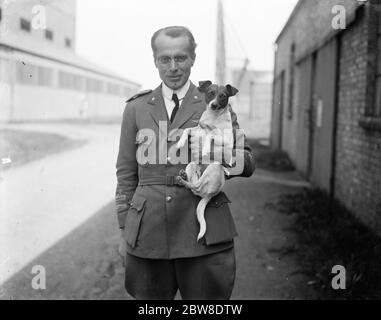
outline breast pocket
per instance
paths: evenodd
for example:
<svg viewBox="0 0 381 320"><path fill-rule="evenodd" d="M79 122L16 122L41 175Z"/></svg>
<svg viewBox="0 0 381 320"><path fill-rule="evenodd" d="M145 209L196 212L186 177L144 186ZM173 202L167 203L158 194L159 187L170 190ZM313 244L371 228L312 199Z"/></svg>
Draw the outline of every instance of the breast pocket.
<svg viewBox="0 0 381 320"><path fill-rule="evenodd" d="M128 244L133 248L135 248L140 231L142 218L145 210L146 203L146 199L140 196L134 196L131 202L130 207L127 214L126 221L125 226L126 224L125 231L125 239Z"/></svg>
<svg viewBox="0 0 381 320"><path fill-rule="evenodd" d="M185 123L182 126L183 129L197 127L201 118L203 111L195 114Z"/></svg>
<svg viewBox="0 0 381 320"><path fill-rule="evenodd" d="M211 200L206 208L205 215L207 230L205 236L205 241L206 245L213 245L222 243L229 242L237 235L235 224L230 211L229 204L231 202L226 195L222 191L218 195L211 199Z"/></svg>

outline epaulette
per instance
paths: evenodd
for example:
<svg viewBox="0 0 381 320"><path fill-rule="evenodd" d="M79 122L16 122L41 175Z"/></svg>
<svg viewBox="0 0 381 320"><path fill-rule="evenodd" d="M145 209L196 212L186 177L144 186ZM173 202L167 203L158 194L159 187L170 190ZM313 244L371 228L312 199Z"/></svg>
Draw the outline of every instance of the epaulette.
<svg viewBox="0 0 381 320"><path fill-rule="evenodd" d="M149 89L148 90L144 90L140 92L139 92L127 100L126 102L130 102L138 98L147 94L151 93L154 90Z"/></svg>

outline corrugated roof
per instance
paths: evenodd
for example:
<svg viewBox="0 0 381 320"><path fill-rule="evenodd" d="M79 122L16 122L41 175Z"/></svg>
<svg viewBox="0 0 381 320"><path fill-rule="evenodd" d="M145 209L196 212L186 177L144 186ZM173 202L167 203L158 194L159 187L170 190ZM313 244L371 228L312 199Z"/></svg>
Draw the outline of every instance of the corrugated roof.
<svg viewBox="0 0 381 320"><path fill-rule="evenodd" d="M71 50L64 48L58 48L48 43L44 45L39 42L37 42L32 38L24 37L20 37L14 34L7 34L7 36L0 40L0 46L26 53L43 58L68 65L75 67L101 75L116 79L117 80L129 83L132 85L140 86L140 84L115 73L105 68L95 64L76 54Z"/></svg>

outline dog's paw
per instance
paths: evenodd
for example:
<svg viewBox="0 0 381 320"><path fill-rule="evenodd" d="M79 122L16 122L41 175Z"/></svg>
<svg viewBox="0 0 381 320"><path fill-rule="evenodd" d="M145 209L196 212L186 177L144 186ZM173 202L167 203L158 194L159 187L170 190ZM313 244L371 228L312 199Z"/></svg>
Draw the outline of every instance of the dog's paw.
<svg viewBox="0 0 381 320"><path fill-rule="evenodd" d="M186 171L183 169L182 168L179 172L179 177L183 180L188 181L188 177Z"/></svg>
<svg viewBox="0 0 381 320"><path fill-rule="evenodd" d="M184 141L180 139L177 143L176 146L177 149L181 149L182 148L185 146L185 141Z"/></svg>
<svg viewBox="0 0 381 320"><path fill-rule="evenodd" d="M177 176L176 179L177 184L180 186L185 186L185 182L187 181L185 181L179 176Z"/></svg>

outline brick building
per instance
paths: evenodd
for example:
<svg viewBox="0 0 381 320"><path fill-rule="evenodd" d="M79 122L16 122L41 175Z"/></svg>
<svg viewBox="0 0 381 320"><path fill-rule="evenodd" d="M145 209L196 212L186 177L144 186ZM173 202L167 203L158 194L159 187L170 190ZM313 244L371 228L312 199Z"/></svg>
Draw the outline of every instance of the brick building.
<svg viewBox="0 0 381 320"><path fill-rule="evenodd" d="M273 147L287 151L297 170L315 185L333 196L359 217L366 224L381 233L381 1L329 0L320 1L312 0L300 0L276 41L273 94L271 142ZM338 28L338 22L345 22L345 29Z"/></svg>

